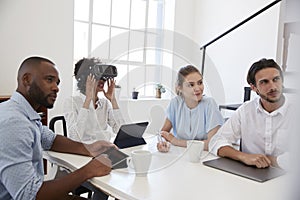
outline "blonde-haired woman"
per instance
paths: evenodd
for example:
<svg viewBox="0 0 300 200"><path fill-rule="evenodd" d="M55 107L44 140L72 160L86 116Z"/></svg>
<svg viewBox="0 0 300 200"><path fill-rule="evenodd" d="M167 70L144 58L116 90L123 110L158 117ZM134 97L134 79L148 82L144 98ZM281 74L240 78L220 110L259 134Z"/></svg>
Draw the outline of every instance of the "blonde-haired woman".
<svg viewBox="0 0 300 200"><path fill-rule="evenodd" d="M177 96L171 100L166 112L166 118L160 133L161 135L167 142L159 142L157 145L158 150L162 152L167 152L169 148L167 141L176 146L187 147L187 140L203 140L205 145L204 149L208 150L208 143L210 139L217 131L223 123L223 118L214 99L203 95L204 88L202 75L197 68L191 65L180 68L177 77L176 88ZM172 130L173 133L169 132Z"/></svg>

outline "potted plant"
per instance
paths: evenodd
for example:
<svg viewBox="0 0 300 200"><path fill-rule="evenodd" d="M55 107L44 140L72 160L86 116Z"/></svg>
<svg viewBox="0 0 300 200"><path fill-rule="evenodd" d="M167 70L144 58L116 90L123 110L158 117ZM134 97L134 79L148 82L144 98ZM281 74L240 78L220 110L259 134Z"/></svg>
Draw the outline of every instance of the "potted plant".
<svg viewBox="0 0 300 200"><path fill-rule="evenodd" d="M132 97L132 99L138 99L138 94L139 92L134 89L136 88L133 88Z"/></svg>
<svg viewBox="0 0 300 200"><path fill-rule="evenodd" d="M164 86L162 84L158 83L157 85L156 83L156 98L161 98L161 94L166 92L166 90Z"/></svg>

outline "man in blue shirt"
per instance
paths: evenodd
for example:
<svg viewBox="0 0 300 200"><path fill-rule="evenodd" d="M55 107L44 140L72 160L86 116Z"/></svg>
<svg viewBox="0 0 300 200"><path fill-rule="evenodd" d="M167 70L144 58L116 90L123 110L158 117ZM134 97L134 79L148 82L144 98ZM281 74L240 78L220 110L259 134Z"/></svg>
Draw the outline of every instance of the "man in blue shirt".
<svg viewBox="0 0 300 200"><path fill-rule="evenodd" d="M100 154L109 148L114 147L110 142L100 141L90 144L83 144L59 135L55 135L48 127L41 124L41 119L36 110L41 106L48 108L52 108L56 99L59 90L58 86L60 81L58 72L53 62L47 59L39 57L31 57L24 60L19 69L18 74L18 87L9 100L0 104L0 200L15 199L21 199L25 200L38 199L46 200L49 199L80 199L80 197L75 197L67 194L71 191L90 178L109 174L111 170L111 161L106 157ZM42 154L42 150L50 150L60 152L84 155L96 157L96 159L92 159L88 164L77 170L59 179L47 181L44 181Z"/></svg>

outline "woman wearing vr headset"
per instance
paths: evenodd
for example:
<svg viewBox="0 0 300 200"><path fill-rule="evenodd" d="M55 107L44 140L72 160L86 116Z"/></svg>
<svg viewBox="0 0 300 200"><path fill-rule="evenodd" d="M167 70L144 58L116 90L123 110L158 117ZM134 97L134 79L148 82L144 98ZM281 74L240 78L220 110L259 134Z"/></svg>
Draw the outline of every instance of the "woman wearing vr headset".
<svg viewBox="0 0 300 200"><path fill-rule="evenodd" d="M111 136L111 132L107 130L109 125L113 132L117 133L121 125L124 121L114 94L115 84L114 78L118 75L115 67L111 65L104 65L100 60L93 58L84 58L75 63L74 74L77 81L77 89L79 90L80 94L67 99L64 106L64 114L67 124L69 137L77 141L92 142L96 140L110 140ZM100 92L104 93L102 97L100 97ZM105 84L108 85L106 89L104 88Z"/></svg>

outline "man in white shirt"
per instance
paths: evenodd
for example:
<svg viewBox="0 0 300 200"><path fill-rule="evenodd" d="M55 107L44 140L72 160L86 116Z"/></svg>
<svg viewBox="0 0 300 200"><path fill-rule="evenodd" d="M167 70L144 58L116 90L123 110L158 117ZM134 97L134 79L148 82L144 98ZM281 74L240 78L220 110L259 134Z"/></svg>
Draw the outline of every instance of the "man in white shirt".
<svg viewBox="0 0 300 200"><path fill-rule="evenodd" d="M293 120L293 109L291 105L283 94L283 75L281 69L275 61L271 59L262 59L252 65L248 72L247 81L250 85L252 90L257 93L260 97L251 101L244 103L219 130L211 140L209 144L209 150L216 155L229 158L240 161L248 165L252 165L261 168L272 166L286 168L288 157L288 143L290 133L289 129ZM236 150L232 144L237 143L240 138L241 142L242 151Z"/></svg>

